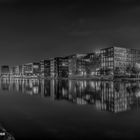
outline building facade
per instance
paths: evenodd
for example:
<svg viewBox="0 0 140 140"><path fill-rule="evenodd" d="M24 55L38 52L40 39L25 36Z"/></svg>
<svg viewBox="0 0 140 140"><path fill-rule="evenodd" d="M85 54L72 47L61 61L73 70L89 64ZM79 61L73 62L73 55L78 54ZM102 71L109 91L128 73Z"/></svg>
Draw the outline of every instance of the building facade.
<svg viewBox="0 0 140 140"><path fill-rule="evenodd" d="M64 57L49 58L44 60L42 60L38 63L39 62L28 63L23 65L17 66L12 66L9 71L9 66L2 66L1 69L1 75L7 75L9 74L17 77L20 76L22 77L27 76L32 76L46 78L74 78L78 77L82 78L107 77L116 78L124 77L135 78L140 77L140 50L125 48L119 47L113 46L115 47L104 48L97 51L91 52L93 53L80 54L76 54Z"/></svg>
<svg viewBox="0 0 140 140"><path fill-rule="evenodd" d="M56 57L55 60L55 67L56 77L61 78L68 78L69 74L69 57Z"/></svg>
<svg viewBox="0 0 140 140"><path fill-rule="evenodd" d="M84 59L87 54L77 54L69 56L69 77L82 77L86 75L85 63Z"/></svg>
<svg viewBox="0 0 140 140"><path fill-rule="evenodd" d="M101 75L109 76L110 75L116 77L136 77L138 74L140 70L140 50L132 49L117 47L111 47L109 48L101 49L100 53L101 55L101 66L100 71Z"/></svg>
<svg viewBox="0 0 140 140"><path fill-rule="evenodd" d="M33 64L31 63L26 63L28 64L24 64L24 69L23 67L24 71L24 76L31 76L33 73Z"/></svg>
<svg viewBox="0 0 140 140"><path fill-rule="evenodd" d="M83 59L84 64L85 68L85 76L88 77L96 76L100 76L100 68L101 62L100 53L98 52L93 52L95 53L90 53L86 55Z"/></svg>
<svg viewBox="0 0 140 140"><path fill-rule="evenodd" d="M32 72L33 76L39 76L40 74L40 63L38 62L33 62L32 65Z"/></svg>
<svg viewBox="0 0 140 140"><path fill-rule="evenodd" d="M28 63L23 65L25 66L21 69L24 70L24 76L39 76L40 72L40 63L36 62L32 62L34 63Z"/></svg>

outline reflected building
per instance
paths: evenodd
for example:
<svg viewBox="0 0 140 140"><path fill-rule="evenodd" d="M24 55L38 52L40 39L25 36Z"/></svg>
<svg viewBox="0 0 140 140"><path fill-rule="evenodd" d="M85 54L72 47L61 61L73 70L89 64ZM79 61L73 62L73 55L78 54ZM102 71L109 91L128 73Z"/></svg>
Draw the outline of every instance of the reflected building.
<svg viewBox="0 0 140 140"><path fill-rule="evenodd" d="M107 82L99 81L75 80L70 80L63 82L57 81L57 83L55 86L55 95L56 93L55 99L60 100L64 99L69 101L80 105L89 104L93 105L99 110L107 111L116 113L125 111L136 108L140 105L140 84L138 83L133 83L117 82L109 81ZM68 85L67 83L68 81Z"/></svg>
<svg viewBox="0 0 140 140"><path fill-rule="evenodd" d="M48 98L54 100L59 100L59 101L63 100L76 104L80 105L84 105L89 104L89 105L94 107L98 110L107 111L115 113L123 112L129 110L138 108L140 105L140 83L138 82L128 82L108 81L104 81L82 80L54 80L41 79L43 80L35 79L25 79L15 78L11 79L7 78L2 78L0 81L0 87L2 91L6 91L19 92L26 94L33 95L33 96L37 95L44 98Z"/></svg>
<svg viewBox="0 0 140 140"><path fill-rule="evenodd" d="M1 87L0 85L1 89L1 90L5 91L9 91L10 89L10 84L11 84L9 80L9 78L2 78L0 81Z"/></svg>
<svg viewBox="0 0 140 140"><path fill-rule="evenodd" d="M56 100L60 100L67 99L68 93L68 80L60 80L62 81L56 80L55 83L54 87L55 86L54 90L55 88L54 93L54 97Z"/></svg>
<svg viewBox="0 0 140 140"><path fill-rule="evenodd" d="M41 93L41 91L39 87L40 87L39 84L40 84L38 79L28 79L24 81L24 93L26 93L32 95L37 95Z"/></svg>
<svg viewBox="0 0 140 140"><path fill-rule="evenodd" d="M49 80L45 80L47 79L41 81L41 92L44 97L50 97L51 93L51 81Z"/></svg>

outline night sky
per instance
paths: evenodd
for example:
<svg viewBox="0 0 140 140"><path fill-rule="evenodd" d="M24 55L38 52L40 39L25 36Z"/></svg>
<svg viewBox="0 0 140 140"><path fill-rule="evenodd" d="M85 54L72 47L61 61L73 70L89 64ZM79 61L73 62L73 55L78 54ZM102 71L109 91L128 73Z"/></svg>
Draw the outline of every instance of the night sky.
<svg viewBox="0 0 140 140"><path fill-rule="evenodd" d="M41 0L33 0L35 1L27 0L22 1L10 0L0 0L0 65L6 64L9 65L17 65L40 60L49 57L64 56L73 54L78 53L85 53L94 51L95 49L113 46L120 46L130 48L139 48L140 44L140 2L133 0L102 0L94 1L94 3L90 3L82 1L75 1L75 3L68 0L62 1L53 1L46 3Z"/></svg>

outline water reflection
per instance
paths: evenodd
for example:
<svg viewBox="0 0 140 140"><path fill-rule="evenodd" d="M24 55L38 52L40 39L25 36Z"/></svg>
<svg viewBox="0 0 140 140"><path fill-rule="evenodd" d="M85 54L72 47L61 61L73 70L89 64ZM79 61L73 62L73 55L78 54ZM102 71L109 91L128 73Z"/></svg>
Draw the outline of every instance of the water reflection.
<svg viewBox="0 0 140 140"><path fill-rule="evenodd" d="M0 89L3 91L17 92L44 97L50 98L54 100L66 100L73 103L81 105L89 104L93 105L99 110L104 110L117 113L118 112L120 112L132 109L138 108L140 104L140 83L138 82L124 82L102 81L80 80L50 80L28 79L1 79L0 82Z"/></svg>

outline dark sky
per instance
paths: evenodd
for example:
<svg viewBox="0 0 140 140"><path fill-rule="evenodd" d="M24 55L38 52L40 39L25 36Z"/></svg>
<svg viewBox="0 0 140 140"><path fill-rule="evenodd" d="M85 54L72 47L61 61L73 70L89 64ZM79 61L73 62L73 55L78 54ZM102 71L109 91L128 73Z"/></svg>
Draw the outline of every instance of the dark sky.
<svg viewBox="0 0 140 140"><path fill-rule="evenodd" d="M91 52L98 48L108 47L113 45L131 48L139 48L140 44L140 2L133 0L103 0L93 1L93 3L89 3L85 1L75 1L75 3L68 0L62 1L56 0L51 0L51 2L46 3L42 0L33 0L35 1L27 0L22 1L18 0L0 0L0 65L6 64L10 65L14 65L26 63L40 60L49 57L53 57L73 54L76 53L82 53Z"/></svg>

